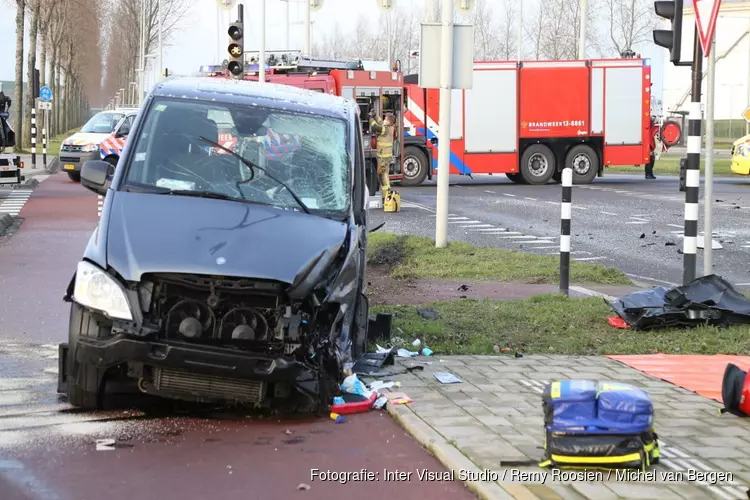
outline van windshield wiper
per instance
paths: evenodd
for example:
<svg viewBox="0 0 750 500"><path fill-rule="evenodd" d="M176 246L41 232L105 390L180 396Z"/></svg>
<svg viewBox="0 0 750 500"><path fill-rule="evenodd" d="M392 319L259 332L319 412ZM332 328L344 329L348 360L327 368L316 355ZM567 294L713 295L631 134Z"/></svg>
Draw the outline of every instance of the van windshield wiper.
<svg viewBox="0 0 750 500"><path fill-rule="evenodd" d="M311 214L310 210L294 191L291 189L283 182L272 175L265 169L259 166L232 150L214 141L203 136L199 136L198 138L203 141L232 155L241 161L252 171L255 169L261 170L264 174L287 190L293 198L303 210L307 214ZM241 183L239 180L238 185Z"/></svg>
<svg viewBox="0 0 750 500"><path fill-rule="evenodd" d="M236 201L253 204L268 205L265 203L247 199L248 198L238 197L210 191L201 191L182 189L172 189L164 187L154 186L126 186L125 190L131 192L145 192L154 194L173 195L223 200Z"/></svg>

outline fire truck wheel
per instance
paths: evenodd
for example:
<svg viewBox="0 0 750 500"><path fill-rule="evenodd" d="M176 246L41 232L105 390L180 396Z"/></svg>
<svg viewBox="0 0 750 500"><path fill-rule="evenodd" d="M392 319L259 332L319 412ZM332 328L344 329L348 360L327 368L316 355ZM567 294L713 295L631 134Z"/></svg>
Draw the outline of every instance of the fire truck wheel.
<svg viewBox="0 0 750 500"><path fill-rule="evenodd" d="M552 151L546 146L542 144L535 144L527 147L522 156L521 164L519 169L524 181L529 184L536 185L547 184L556 170L556 166L555 157Z"/></svg>
<svg viewBox="0 0 750 500"><path fill-rule="evenodd" d="M519 184L524 184L525 182L521 174L519 173L514 173L516 174L510 173L506 173L506 177L514 183Z"/></svg>
<svg viewBox="0 0 750 500"><path fill-rule="evenodd" d="M573 173L573 184L590 184L597 175L599 166L599 159L594 149L586 145L579 145L570 149L566 157L565 166L572 169Z"/></svg>
<svg viewBox="0 0 750 500"><path fill-rule="evenodd" d="M426 155L419 148L413 147L406 147L404 153L403 170L404 176L401 182L401 186L417 186L422 184L427 176L428 161Z"/></svg>

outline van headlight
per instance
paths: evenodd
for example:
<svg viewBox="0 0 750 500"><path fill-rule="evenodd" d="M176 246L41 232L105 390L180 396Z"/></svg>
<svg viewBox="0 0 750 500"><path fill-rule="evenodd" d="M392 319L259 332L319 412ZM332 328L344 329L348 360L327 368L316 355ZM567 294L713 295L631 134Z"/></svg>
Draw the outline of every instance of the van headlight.
<svg viewBox="0 0 750 500"><path fill-rule="evenodd" d="M99 145L97 144L89 144L81 147L81 151L84 152L91 152L98 151L99 149Z"/></svg>
<svg viewBox="0 0 750 500"><path fill-rule="evenodd" d="M77 267L73 299L76 303L89 308L100 311L113 318L132 321L132 315L127 297L123 288L114 278L98 267L86 261L80 261Z"/></svg>

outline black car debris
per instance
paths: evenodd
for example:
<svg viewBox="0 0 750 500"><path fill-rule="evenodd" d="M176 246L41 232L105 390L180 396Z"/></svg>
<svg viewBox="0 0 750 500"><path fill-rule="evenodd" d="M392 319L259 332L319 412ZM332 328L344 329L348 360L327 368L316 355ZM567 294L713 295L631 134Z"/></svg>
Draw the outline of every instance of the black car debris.
<svg viewBox="0 0 750 500"><path fill-rule="evenodd" d="M68 343L60 346L59 390L75 408L101 409L107 380L132 379L142 392L179 400L269 407L296 402L295 409L324 410L337 383L343 379L344 365L359 358L365 348L369 308L366 292L367 197L361 132L356 104L342 98L284 86L197 78L170 78L157 85L145 100L116 169L107 162L89 160L82 169L82 186L105 196L100 219L67 290L65 300L71 303ZM216 123L232 124L233 144L220 143Z"/></svg>

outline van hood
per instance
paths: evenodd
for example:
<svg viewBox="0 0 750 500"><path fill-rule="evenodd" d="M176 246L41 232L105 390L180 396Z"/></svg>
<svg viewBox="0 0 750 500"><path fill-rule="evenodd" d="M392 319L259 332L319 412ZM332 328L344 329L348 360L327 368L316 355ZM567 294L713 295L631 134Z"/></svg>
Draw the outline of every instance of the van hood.
<svg viewBox="0 0 750 500"><path fill-rule="evenodd" d="M82 146L92 144L99 144L104 140L112 134L90 133L85 133L79 132L74 134L63 141L63 145L70 146Z"/></svg>
<svg viewBox="0 0 750 500"><path fill-rule="evenodd" d="M274 207L231 201L169 195L108 191L103 217L107 217L106 262L127 281L139 281L146 273L183 273L274 280L292 285L302 279L325 271L336 257L347 237L347 223Z"/></svg>

